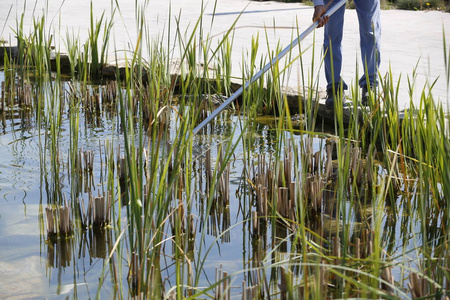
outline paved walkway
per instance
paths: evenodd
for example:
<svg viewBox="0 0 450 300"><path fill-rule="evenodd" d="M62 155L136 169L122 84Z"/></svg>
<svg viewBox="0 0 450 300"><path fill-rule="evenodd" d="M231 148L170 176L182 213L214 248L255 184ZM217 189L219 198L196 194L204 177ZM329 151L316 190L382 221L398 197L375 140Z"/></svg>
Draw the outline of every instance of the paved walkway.
<svg viewBox="0 0 450 300"><path fill-rule="evenodd" d="M450 14L436 11L425 11L382 10L382 56L381 73L386 74L390 69L396 83L400 84L400 107L408 106L410 101L407 78L411 78L416 65L416 87L413 99L417 104L422 87L437 80L433 90L433 97L450 106L450 96L448 91L444 63L443 28L446 28L447 50L450 44ZM307 28L311 23L313 8L298 3L265 2L242 0L217 0L216 13L213 19L214 1L210 1L205 4L203 24L204 32L213 36L225 32L239 16L234 34L232 61L233 61L233 75L242 76L241 65L251 47L252 36L259 34L259 53L266 54L268 47L274 51L278 42L284 47L290 43L293 36ZM66 1L60 10L58 0L49 4L47 22L55 25L55 29L50 32L56 36L61 35L61 46L63 48L67 30L80 34L80 40L84 41L89 25L89 1ZM359 65L359 75L362 71L359 53L359 37L356 11L349 9L346 13L344 33L344 60L343 77L349 84L356 81L356 66ZM120 0L121 14L117 14L114 31L116 49L131 48L136 39L135 26L136 22L134 4L130 5L130 1ZM202 0L171 0L172 17L171 30L171 40L174 41L175 27L174 17L181 14L180 23L182 29L192 29L200 14ZM145 14L151 35L167 38L169 2L161 0L150 0ZM314 74L318 74L321 87L325 86L324 72L319 70L321 45L323 38L323 29L318 29L315 36L312 34L302 42L302 48L306 50L303 55L304 74L311 72L313 52L315 57ZM5 28L1 36L8 38L12 35L9 26L15 27L15 16L23 11L23 4L18 0L11 6L9 1L0 0L2 11L0 18L0 26ZM300 64L297 60L284 84L296 88L299 82ZM103 11L110 12L110 0L94 1L94 9L98 15ZM33 7L30 3L25 18L25 28L29 27ZM44 1L38 0L36 16L44 5ZM7 13L11 7L11 13L7 21Z"/></svg>

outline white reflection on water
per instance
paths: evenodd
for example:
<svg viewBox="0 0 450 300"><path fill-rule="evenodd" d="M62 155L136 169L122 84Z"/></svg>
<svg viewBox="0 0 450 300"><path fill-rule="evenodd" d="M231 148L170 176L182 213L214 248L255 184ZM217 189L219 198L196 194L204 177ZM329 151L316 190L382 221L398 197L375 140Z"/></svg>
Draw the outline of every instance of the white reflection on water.
<svg viewBox="0 0 450 300"><path fill-rule="evenodd" d="M0 203L0 210L1 214L0 223L0 294L1 299L12 296L19 299L27 299L37 297L42 297L47 294L45 270L45 266L42 262L40 254L40 246L38 222L38 205L25 205L20 202L12 201L6 202L3 198ZM0 189L1 196L4 189Z"/></svg>
<svg viewBox="0 0 450 300"><path fill-rule="evenodd" d="M42 269L40 256L30 256L22 259L9 262L0 261L0 298L4 299L12 296L16 299L42 298L46 289L45 278L42 274L46 272Z"/></svg>

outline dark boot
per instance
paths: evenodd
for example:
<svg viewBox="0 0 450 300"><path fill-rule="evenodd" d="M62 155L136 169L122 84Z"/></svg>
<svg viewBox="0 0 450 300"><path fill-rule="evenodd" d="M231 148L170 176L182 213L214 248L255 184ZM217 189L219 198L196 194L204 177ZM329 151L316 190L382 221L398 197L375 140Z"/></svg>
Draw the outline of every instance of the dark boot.
<svg viewBox="0 0 450 300"><path fill-rule="evenodd" d="M325 104L327 110L333 110L334 108L334 102L338 99L338 95L341 99L343 103L345 100L345 96L342 90L338 88L339 89L335 89L335 93L333 93L333 89L328 89L327 91L327 95L326 99ZM341 91L343 93L340 95Z"/></svg>

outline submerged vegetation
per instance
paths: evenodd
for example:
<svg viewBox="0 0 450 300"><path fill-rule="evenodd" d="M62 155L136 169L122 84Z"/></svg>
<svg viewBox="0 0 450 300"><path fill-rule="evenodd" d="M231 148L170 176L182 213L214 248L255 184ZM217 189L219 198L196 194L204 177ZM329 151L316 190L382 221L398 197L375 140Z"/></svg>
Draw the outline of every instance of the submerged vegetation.
<svg viewBox="0 0 450 300"><path fill-rule="evenodd" d="M136 7L138 39L133 53L126 52L125 66L114 68L114 80L105 79L107 48L114 21L102 17L95 22L91 6L91 22L88 41L83 43L68 34L65 41L67 57L52 47L55 38L47 33L45 16L35 19L32 33L26 34L22 27L23 19L18 21L18 60L5 56L0 104L1 130L11 126L10 120L18 119L34 133L41 173L40 226L49 268L67 268L89 250L87 255L102 262L96 294L117 298L145 297L149 298L190 299L206 298L227 299L237 295L242 299L405 298L423 298L447 299L450 295L449 251L450 147L448 116L433 96L432 86L423 87L420 102L404 112L398 111L398 86L391 73L380 74L378 87L371 94L369 109L357 108L360 95L356 86L352 91L353 108L338 102L330 131L322 131L325 121L318 116L319 104L314 73L302 69L301 79L306 91L298 98L299 112L291 111L281 90L284 72L290 69L295 49L287 62L274 65L267 75L250 87L232 109L223 113L195 137L190 133L215 107L215 100L231 94L231 57L234 23L215 46L202 28L203 16L185 33L176 22L176 42L151 39L142 8ZM258 62L259 38L254 37L247 62L242 64L243 78L249 78L280 50L268 48L270 55ZM445 65L450 75L449 47L444 39ZM181 59L174 65L172 47L178 47ZM267 126L257 120L270 114L273 124ZM227 244L239 245L229 254L220 251ZM293 113L303 113L301 122L293 121ZM412 74L410 90L417 89ZM80 274L74 269L75 286ZM82 293L75 288L74 297Z"/></svg>

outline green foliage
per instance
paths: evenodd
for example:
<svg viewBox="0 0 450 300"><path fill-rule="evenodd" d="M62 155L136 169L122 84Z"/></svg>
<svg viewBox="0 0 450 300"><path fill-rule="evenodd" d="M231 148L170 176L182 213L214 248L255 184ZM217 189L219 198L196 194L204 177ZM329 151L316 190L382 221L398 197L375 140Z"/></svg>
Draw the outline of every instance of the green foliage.
<svg viewBox="0 0 450 300"><path fill-rule="evenodd" d="M349 122L345 124L343 99L338 99L335 109L334 133L314 133L318 108L315 75L304 70L301 55L273 65L269 73L246 90L233 124L225 117L195 137L191 133L205 110L199 98L217 92L208 79L217 82L217 90L230 94L233 24L214 49L208 35L202 32L203 12L190 32L183 33L177 20L177 37L180 48L182 71L179 90L175 91L175 81L169 74L170 42L166 48L152 39L142 11L138 11L138 41L117 83L110 90L112 97L102 96L105 106L97 110L89 102L88 88L81 84L70 87L70 175L75 177L83 131L78 128L81 121L110 108L121 134L112 136L112 144L122 142L124 149L117 152L118 160L114 161L113 146L107 146L107 193L113 200L111 228L103 228L115 234L114 248L110 248L98 289L98 298L103 283L109 281L120 298L142 294L151 298L160 298L166 286L178 299L203 297L226 282L237 275L257 273L263 284L256 286L254 297L277 296L288 299L345 297L382 298L407 298L403 276L396 283L385 271L395 267L397 273L428 275L426 283L429 291L442 289L448 276L448 234L432 228L448 228L450 189L450 147L447 116L442 107L433 103L432 84L424 87L417 107L413 103L402 119L398 107L398 80L389 72L379 78L379 85L370 94L369 109L359 108L359 87L352 89L353 108L350 112ZM44 76L49 73L49 47L52 41L45 33L45 17L34 22L35 32L28 38L18 25L17 31L23 47L22 65L32 64L37 79L36 119L45 129L46 144L41 145L42 152L48 151L55 199L62 200L60 148L59 138L67 128L62 127L66 110L60 76L53 82ZM66 34L72 78L77 71L81 80L100 75L113 22L101 19L95 22L92 7L89 39L83 48L75 36ZM246 166L241 177L238 173L233 180L239 180L239 204L242 208L243 220L222 231L213 242L207 238L208 220L220 206L218 185L227 179L227 166L232 160ZM209 252L230 230L243 225L243 240L248 241L252 251L246 250L242 268L234 273L203 282L202 277L207 271ZM305 91L298 101L304 108L306 121L294 130L287 100L281 93L283 75L300 56L301 75ZM282 49L280 43L272 50L267 43L267 56L259 57L260 40L258 35L252 39L249 53L242 61L243 80L251 77ZM257 176L271 173L270 177L261 181L261 185L269 182L268 207L253 218L259 193L255 191ZM264 133L248 130L244 118L251 120L268 111L276 117L275 127L265 128ZM412 235L415 243L401 249L395 240L397 223L388 219L401 219L404 237ZM273 192L274 187L287 190L287 183L293 207L289 212L281 211L281 191ZM194 153L196 147L209 152L216 143L218 148L215 162ZM444 35L444 63L450 78L449 48ZM331 174L326 175L321 163L326 155ZM81 192L72 182L71 190L72 202ZM262 243L264 232L271 229L273 240ZM169 278L163 285L161 268L167 268ZM212 167L205 176L201 173L207 160ZM210 62L220 67L210 78ZM336 158L328 150L329 141L334 142ZM122 269L129 269L129 286L123 277ZM247 226L259 228L247 237ZM277 237L280 223L286 235ZM313 140L329 137L326 144L322 139L313 147ZM264 165L262 157L267 154L269 163ZM264 283L271 271L270 286ZM147 51L148 61L143 59L143 48ZM179 92L178 104L171 96ZM263 227L255 221L251 219L262 219ZM271 146L270 151L257 149ZM185 101L192 94L194 101ZM47 168L44 159L40 167ZM226 210L230 200L222 208Z"/></svg>
<svg viewBox="0 0 450 300"><path fill-rule="evenodd" d="M381 0L380 5L382 9L389 9L393 7L395 8L409 10L439 10L450 11L450 0L428 0L430 1L422 0ZM313 1L307 0L275 0L281 2L285 2L290 3L295 2L300 3L304 3L309 5L313 5ZM348 0L347 8L355 8L353 0ZM269 1L267 0L252 0L255 1Z"/></svg>
<svg viewBox="0 0 450 300"><path fill-rule="evenodd" d="M429 9L438 10L442 10L445 8L445 4L443 0L396 0L395 3L396 7L400 9L411 10L424 10Z"/></svg>

